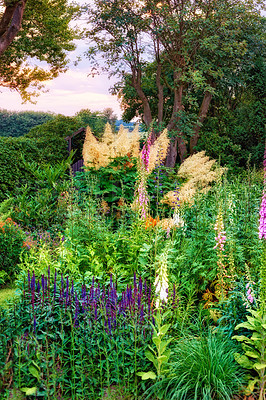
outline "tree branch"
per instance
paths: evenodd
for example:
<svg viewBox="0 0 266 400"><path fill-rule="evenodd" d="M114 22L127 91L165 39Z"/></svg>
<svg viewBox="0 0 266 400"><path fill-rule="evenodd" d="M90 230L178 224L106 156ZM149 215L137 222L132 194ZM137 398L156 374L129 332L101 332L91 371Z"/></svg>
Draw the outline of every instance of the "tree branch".
<svg viewBox="0 0 266 400"><path fill-rule="evenodd" d="M0 57L12 42L18 33L21 28L21 24L27 0L19 0L14 5L6 6L6 8L2 18L0 22Z"/></svg>

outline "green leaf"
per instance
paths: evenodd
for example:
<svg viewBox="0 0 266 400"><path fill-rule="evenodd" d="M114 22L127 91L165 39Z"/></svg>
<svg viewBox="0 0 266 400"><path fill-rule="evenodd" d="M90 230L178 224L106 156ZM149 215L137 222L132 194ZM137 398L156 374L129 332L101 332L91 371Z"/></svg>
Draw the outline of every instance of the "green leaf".
<svg viewBox="0 0 266 400"><path fill-rule="evenodd" d="M236 362L240 364L243 368L250 369L254 368L253 367L253 363L249 360L247 356L239 354L240 353L235 353L234 355Z"/></svg>
<svg viewBox="0 0 266 400"><path fill-rule="evenodd" d="M249 393L247 394L251 394L254 391L255 385L258 381L258 378L256 378L254 379L249 381L246 390Z"/></svg>
<svg viewBox="0 0 266 400"><path fill-rule="evenodd" d="M159 346L161 342L161 341L160 337L154 336L152 338L153 343L158 347L159 347Z"/></svg>
<svg viewBox="0 0 266 400"><path fill-rule="evenodd" d="M173 339L174 338L171 338L165 341L162 341L160 344L160 345L159 349L161 354L163 354L165 350L168 345Z"/></svg>
<svg viewBox="0 0 266 400"><path fill-rule="evenodd" d="M236 335L232 337L232 339L236 339L238 341L244 341L249 338L247 338L247 337L243 335L238 335L240 336Z"/></svg>
<svg viewBox="0 0 266 400"><path fill-rule="evenodd" d="M141 376L142 380L154 379L152 380L156 379L156 375L153 371L150 371L146 372L140 372L136 374L139 376Z"/></svg>
<svg viewBox="0 0 266 400"><path fill-rule="evenodd" d="M145 351L145 356L153 363L154 363L155 359L154 355L149 351L147 351L149 350Z"/></svg>
<svg viewBox="0 0 266 400"><path fill-rule="evenodd" d="M266 368L266 363L255 363L253 366L253 368L256 368L258 370L265 368Z"/></svg>
<svg viewBox="0 0 266 400"><path fill-rule="evenodd" d="M254 358L259 358L260 356L257 352L251 351L246 351L245 354L246 356Z"/></svg>
<svg viewBox="0 0 266 400"><path fill-rule="evenodd" d="M164 363L168 361L168 357L166 355L162 355L158 357L157 358L157 359L159 362Z"/></svg>
<svg viewBox="0 0 266 400"><path fill-rule="evenodd" d="M19 389L27 395L25 396L28 396L36 394L37 390L37 387L29 388L26 387L24 388Z"/></svg>
<svg viewBox="0 0 266 400"><path fill-rule="evenodd" d="M171 325L172 324L166 324L162 326L159 330L159 334L161 335L165 335L169 329Z"/></svg>
<svg viewBox="0 0 266 400"><path fill-rule="evenodd" d="M31 365L29 368L29 372L35 377L39 380L40 380L40 376L39 372L36 367L35 367Z"/></svg>
<svg viewBox="0 0 266 400"><path fill-rule="evenodd" d="M248 322L244 322L242 323L237 325L235 329L236 330L238 330L240 328L245 328L249 330L255 330L255 327Z"/></svg>

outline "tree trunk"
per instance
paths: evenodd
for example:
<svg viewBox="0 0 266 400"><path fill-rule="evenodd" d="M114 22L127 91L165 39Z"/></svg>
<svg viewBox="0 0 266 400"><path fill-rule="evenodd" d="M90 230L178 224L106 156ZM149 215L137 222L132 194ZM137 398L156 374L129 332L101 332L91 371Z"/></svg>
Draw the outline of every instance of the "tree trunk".
<svg viewBox="0 0 266 400"><path fill-rule="evenodd" d="M21 0L10 6L6 6L5 11L0 22L0 57L12 42L18 33L21 27L22 20L27 0Z"/></svg>
<svg viewBox="0 0 266 400"><path fill-rule="evenodd" d="M177 155L177 138L174 138L174 140L171 140L170 143L168 150L167 156L165 162L165 166L171 168L172 168L175 166Z"/></svg>
<svg viewBox="0 0 266 400"><path fill-rule="evenodd" d="M162 67L160 63L158 63L157 70L156 78L156 82L158 90L158 124L162 123L163 119L163 107L164 103L163 90L163 86L161 83L161 73Z"/></svg>
<svg viewBox="0 0 266 400"><path fill-rule="evenodd" d="M142 89L141 84L141 72L140 70L132 69L132 85L135 89L136 90L138 95L142 102L144 111L143 119L146 126L147 126L148 128L152 121L152 116L150 107L149 102L145 94Z"/></svg>
<svg viewBox="0 0 266 400"><path fill-rule="evenodd" d="M180 162L182 163L187 155L187 151L186 144L182 136L176 136L170 143L167 156L166 158L165 165L167 167L174 168L176 163L177 157L178 154L179 156Z"/></svg>
<svg viewBox="0 0 266 400"><path fill-rule="evenodd" d="M206 117L209 107L212 98L212 94L208 91L207 91L204 96L200 109L197 122L194 127L193 134L193 135L190 140L190 155L194 154L195 150L195 145L196 147L199 138L199 134L202 124Z"/></svg>

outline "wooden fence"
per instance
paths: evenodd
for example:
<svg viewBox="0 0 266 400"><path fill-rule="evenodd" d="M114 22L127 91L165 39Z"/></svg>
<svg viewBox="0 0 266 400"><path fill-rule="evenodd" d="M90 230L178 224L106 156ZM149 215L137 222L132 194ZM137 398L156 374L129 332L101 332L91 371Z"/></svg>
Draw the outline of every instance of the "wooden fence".
<svg viewBox="0 0 266 400"><path fill-rule="evenodd" d="M83 168L82 167L84 166L84 162L83 159L81 159L79 160L73 164L72 164L71 168L72 166L72 172L74 176L77 173L75 172L82 171Z"/></svg>

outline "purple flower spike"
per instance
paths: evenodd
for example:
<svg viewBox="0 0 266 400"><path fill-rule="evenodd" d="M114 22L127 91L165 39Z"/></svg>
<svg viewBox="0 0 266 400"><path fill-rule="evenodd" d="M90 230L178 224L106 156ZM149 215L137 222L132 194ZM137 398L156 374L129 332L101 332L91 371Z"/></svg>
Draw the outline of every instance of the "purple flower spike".
<svg viewBox="0 0 266 400"><path fill-rule="evenodd" d="M139 288L139 293L142 294L142 292L143 286L141 276L139 279L139 285L138 290Z"/></svg>
<svg viewBox="0 0 266 400"><path fill-rule="evenodd" d="M36 320L36 316L34 314L34 324L33 322L34 328L34 334L36 334L36 328L37 324Z"/></svg>
<svg viewBox="0 0 266 400"><path fill-rule="evenodd" d="M39 295L40 291L40 283L38 278L37 287L37 292Z"/></svg>
<svg viewBox="0 0 266 400"><path fill-rule="evenodd" d="M32 276L31 283L31 291L34 291L35 289L35 274L34 271Z"/></svg>

